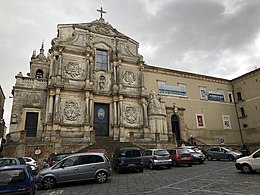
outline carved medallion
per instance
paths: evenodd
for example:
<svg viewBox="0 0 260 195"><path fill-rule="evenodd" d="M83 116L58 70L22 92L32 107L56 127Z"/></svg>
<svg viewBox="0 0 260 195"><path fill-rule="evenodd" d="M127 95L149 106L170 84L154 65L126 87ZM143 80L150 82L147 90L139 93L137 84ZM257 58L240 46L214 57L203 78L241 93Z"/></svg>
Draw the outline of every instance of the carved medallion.
<svg viewBox="0 0 260 195"><path fill-rule="evenodd" d="M124 75L123 74L123 78L125 81L126 82L130 85L133 84L136 80L136 78L133 72L129 71L126 71Z"/></svg>
<svg viewBox="0 0 260 195"><path fill-rule="evenodd" d="M136 108L132 107L126 107L126 118L127 122L132 124L137 122L137 115Z"/></svg>
<svg viewBox="0 0 260 195"><path fill-rule="evenodd" d="M69 62L67 66L65 68L66 73L72 77L73 78L79 75L80 75L80 73L82 70L82 68L80 68L79 64L73 62Z"/></svg>
<svg viewBox="0 0 260 195"><path fill-rule="evenodd" d="M65 105L64 112L65 119L72 121L76 121L77 119L80 115L80 110L77 102L72 101L74 100L68 100L70 101L66 101Z"/></svg>
<svg viewBox="0 0 260 195"><path fill-rule="evenodd" d="M104 120L105 116L105 110L103 108L99 108L97 112L97 117L100 121Z"/></svg>

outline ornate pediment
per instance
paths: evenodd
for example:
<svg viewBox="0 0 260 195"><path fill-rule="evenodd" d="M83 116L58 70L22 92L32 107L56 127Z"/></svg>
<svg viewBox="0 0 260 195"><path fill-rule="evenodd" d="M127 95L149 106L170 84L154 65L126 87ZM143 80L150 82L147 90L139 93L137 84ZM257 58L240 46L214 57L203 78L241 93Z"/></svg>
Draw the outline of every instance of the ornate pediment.
<svg viewBox="0 0 260 195"><path fill-rule="evenodd" d="M97 20L96 20L90 23L86 23L76 24L74 25L75 27L87 29L91 31L96 33L111 36L115 36L123 38L127 38L127 36L122 33L118 32L115 28L111 27L113 26L107 22L102 18Z"/></svg>

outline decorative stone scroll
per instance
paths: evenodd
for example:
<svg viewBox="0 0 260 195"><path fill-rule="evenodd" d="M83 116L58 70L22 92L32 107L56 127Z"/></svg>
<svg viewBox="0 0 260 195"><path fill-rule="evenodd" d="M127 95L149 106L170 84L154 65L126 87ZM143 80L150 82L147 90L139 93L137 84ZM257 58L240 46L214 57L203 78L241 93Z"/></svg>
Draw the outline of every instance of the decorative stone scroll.
<svg viewBox="0 0 260 195"><path fill-rule="evenodd" d="M126 71L124 75L123 76L124 81L130 85L134 84L136 80L136 77L134 73L130 71Z"/></svg>
<svg viewBox="0 0 260 195"><path fill-rule="evenodd" d="M127 122L132 124L137 122L137 112L135 107L126 107L126 118Z"/></svg>
<svg viewBox="0 0 260 195"><path fill-rule="evenodd" d="M76 121L80 115L80 110L77 102L76 102L72 100L68 100L68 102L67 100L65 104L64 113L65 119L72 121Z"/></svg>
<svg viewBox="0 0 260 195"><path fill-rule="evenodd" d="M65 68L66 73L72 77L73 78L80 75L80 74L82 70L82 68L80 68L79 64L73 62L69 62L67 66Z"/></svg>

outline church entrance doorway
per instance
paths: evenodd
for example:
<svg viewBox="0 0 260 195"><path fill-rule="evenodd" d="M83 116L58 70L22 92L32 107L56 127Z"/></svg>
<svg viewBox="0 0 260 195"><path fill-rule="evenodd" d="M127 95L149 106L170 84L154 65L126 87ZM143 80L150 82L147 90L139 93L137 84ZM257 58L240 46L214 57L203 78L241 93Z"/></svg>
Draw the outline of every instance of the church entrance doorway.
<svg viewBox="0 0 260 195"><path fill-rule="evenodd" d="M179 142L177 141L181 140L180 132L179 119L177 115L175 113L174 116L173 114L171 118L172 130L173 134L175 134L176 141Z"/></svg>
<svg viewBox="0 0 260 195"><path fill-rule="evenodd" d="M26 115L25 127L26 133L26 137L36 137L37 133L38 119L38 113L36 112L27 112Z"/></svg>
<svg viewBox="0 0 260 195"><path fill-rule="evenodd" d="M95 135L98 136L109 136L109 104L94 103L94 123Z"/></svg>

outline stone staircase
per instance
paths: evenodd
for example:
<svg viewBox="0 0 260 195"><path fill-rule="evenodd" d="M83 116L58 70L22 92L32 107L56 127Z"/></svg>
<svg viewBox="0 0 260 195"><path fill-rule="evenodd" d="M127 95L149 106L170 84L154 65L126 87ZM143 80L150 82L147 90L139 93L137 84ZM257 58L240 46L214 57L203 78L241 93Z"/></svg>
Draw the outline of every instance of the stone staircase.
<svg viewBox="0 0 260 195"><path fill-rule="evenodd" d="M108 137L96 137L96 142L93 144L83 148L75 152L85 152L92 149L105 149L109 158L110 159L111 159L113 154L116 149L116 148L129 147L137 147L142 150L144 149L140 146L130 142L121 142Z"/></svg>

